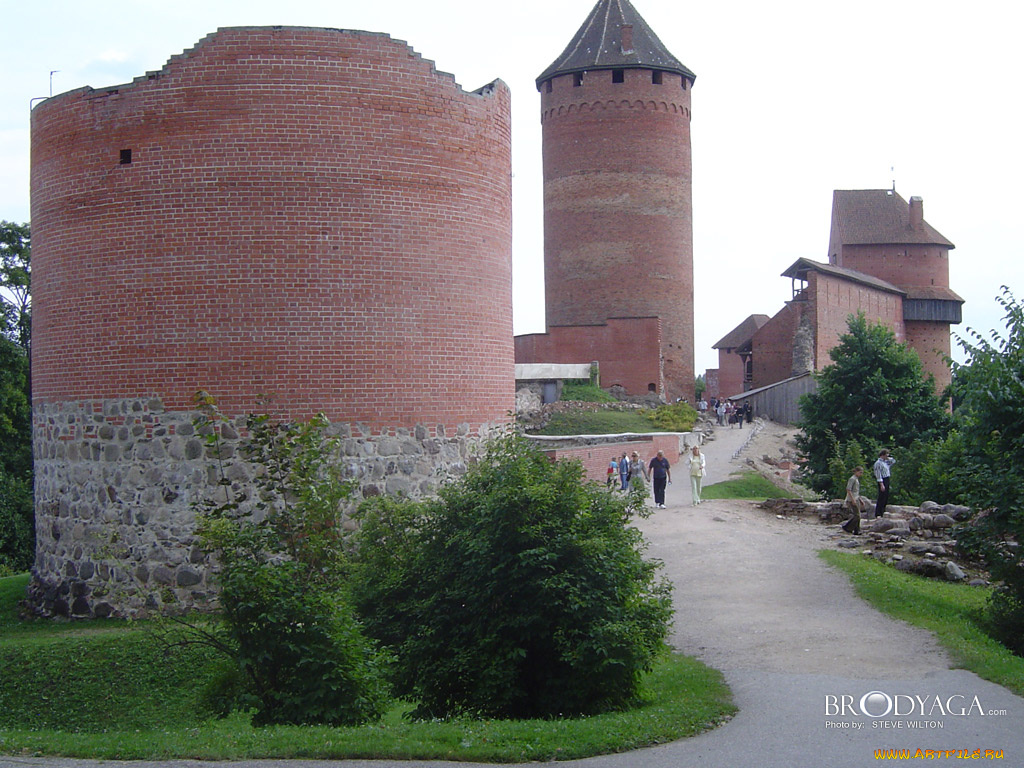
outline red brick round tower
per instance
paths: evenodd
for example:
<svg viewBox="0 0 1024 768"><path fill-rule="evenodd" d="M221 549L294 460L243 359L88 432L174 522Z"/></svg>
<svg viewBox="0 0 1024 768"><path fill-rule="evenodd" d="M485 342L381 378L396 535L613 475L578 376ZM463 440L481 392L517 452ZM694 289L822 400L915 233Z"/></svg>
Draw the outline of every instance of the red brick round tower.
<svg viewBox="0 0 1024 768"><path fill-rule="evenodd" d="M656 317L660 319L663 380L656 385L667 398L694 397L694 368L690 100L695 75L672 56L628 0L600 0L565 51L537 80L542 106L544 187L546 309L548 326L594 326L621 317Z"/></svg>
<svg viewBox="0 0 1024 768"><path fill-rule="evenodd" d="M470 447L514 408L511 279L510 96L501 81L469 93L406 45L381 34L315 28L223 28L156 71L120 87L75 90L40 103L32 115L33 346L37 543L33 598L40 612L82 616L132 613L151 607L144 596L172 592L182 605L200 604L210 596L205 557L192 540L196 503L211 491L212 458L194 426L192 396L199 388L213 393L233 423L221 434L235 457L244 434L244 413L262 408L261 395L273 395L272 414L291 421L323 412L342 441L336 461L365 497L391 491L412 496L433 491L444 476L463 470ZM243 489L259 469L238 464L227 479ZM124 546L115 560L109 552L112 540Z"/></svg>

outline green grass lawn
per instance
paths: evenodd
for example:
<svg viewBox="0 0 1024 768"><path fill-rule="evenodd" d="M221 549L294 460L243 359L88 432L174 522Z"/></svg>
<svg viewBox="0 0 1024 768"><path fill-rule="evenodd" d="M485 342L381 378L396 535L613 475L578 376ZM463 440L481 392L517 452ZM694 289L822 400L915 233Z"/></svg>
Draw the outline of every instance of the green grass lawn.
<svg viewBox="0 0 1024 768"><path fill-rule="evenodd" d="M1024 695L1024 658L1016 656L986 633L984 609L990 593L989 589L933 580L899 571L864 555L825 550L818 553L825 561L849 574L859 596L888 615L933 632L940 643L947 650L957 666L973 672L982 678L1003 686L1019 695Z"/></svg>
<svg viewBox="0 0 1024 768"><path fill-rule="evenodd" d="M638 410L623 411L603 410L594 412L573 411L553 414L549 423L543 429L530 434L554 436L571 435L584 435L634 433L646 433L661 431Z"/></svg>
<svg viewBox="0 0 1024 768"><path fill-rule="evenodd" d="M353 728L275 726L254 729L242 713L222 720L204 720L198 708L200 690L218 660L211 650L198 646L167 650L156 639L156 624L110 620L84 622L18 621L15 607L23 595L28 577L23 575L0 580L0 754L41 754L100 759L252 759L256 758L369 759L432 759L497 762L572 759L648 746L694 735L716 726L735 712L730 693L720 674L691 658L667 653L645 679L643 701L626 711L576 719L508 721L461 719L448 721L412 722L403 716L412 706L398 702L379 723Z"/></svg>
<svg viewBox="0 0 1024 768"><path fill-rule="evenodd" d="M704 487L701 492L701 498L705 500L712 499L730 499L763 500L769 498L787 498L790 494L778 487L760 474L750 471L743 471L734 474L731 478L725 481Z"/></svg>

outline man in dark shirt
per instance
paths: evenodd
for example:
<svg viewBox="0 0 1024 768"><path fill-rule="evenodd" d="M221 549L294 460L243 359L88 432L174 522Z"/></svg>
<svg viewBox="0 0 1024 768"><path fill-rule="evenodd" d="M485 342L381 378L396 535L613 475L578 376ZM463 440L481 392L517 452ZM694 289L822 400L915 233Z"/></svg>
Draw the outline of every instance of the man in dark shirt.
<svg viewBox="0 0 1024 768"><path fill-rule="evenodd" d="M649 464L649 468L653 479L653 486L655 501L655 505L659 508L665 508L665 492L667 483L671 482L671 477L670 464L668 460L664 455L663 451L659 450L656 457L652 458Z"/></svg>

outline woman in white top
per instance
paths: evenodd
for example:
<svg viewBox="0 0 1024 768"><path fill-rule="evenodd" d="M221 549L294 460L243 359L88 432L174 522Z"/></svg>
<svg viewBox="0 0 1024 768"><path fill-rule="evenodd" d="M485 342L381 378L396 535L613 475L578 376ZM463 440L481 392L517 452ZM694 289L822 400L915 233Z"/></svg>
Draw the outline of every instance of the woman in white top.
<svg viewBox="0 0 1024 768"><path fill-rule="evenodd" d="M706 475L706 460L698 445L693 445L688 459L689 463L689 473L691 481L692 501L693 506L701 504L701 493L703 477Z"/></svg>

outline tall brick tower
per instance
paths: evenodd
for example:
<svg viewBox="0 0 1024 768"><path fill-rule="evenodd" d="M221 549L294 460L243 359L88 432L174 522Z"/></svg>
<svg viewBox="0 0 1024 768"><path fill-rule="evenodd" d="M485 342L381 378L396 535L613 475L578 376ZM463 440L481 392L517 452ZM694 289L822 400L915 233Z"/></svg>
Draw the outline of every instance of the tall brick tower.
<svg viewBox="0 0 1024 768"><path fill-rule="evenodd" d="M669 52L628 0L600 0L562 54L536 80L541 94L543 143L546 306L548 326L596 326L612 318L660 318L662 379L656 386L669 399L694 397L694 370L690 98L695 75Z"/></svg>

